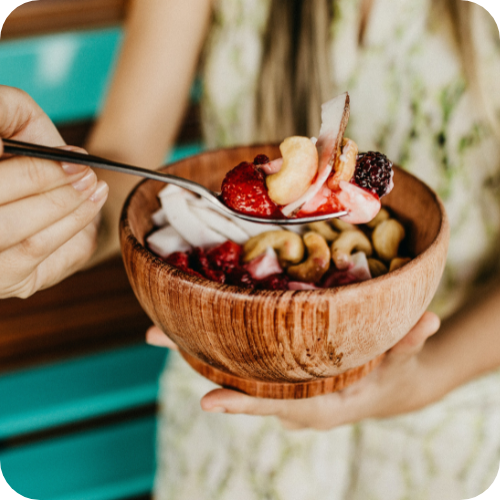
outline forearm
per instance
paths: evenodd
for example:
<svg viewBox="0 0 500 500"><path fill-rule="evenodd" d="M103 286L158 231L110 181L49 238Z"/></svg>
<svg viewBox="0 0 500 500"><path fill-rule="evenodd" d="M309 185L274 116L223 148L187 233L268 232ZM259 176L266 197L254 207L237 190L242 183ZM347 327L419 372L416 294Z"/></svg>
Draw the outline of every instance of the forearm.
<svg viewBox="0 0 500 500"><path fill-rule="evenodd" d="M443 323L441 330L435 336L428 340L421 354L423 362L429 367L427 383L432 384L434 392L441 396L462 385L482 375L500 367L500 284L496 285L474 303Z"/></svg>
<svg viewBox="0 0 500 500"><path fill-rule="evenodd" d="M161 165L168 150L174 142L189 99L189 93L210 18L210 2L206 0L134 0L125 28L125 40L105 106L86 147L91 153L146 168L156 168ZM118 217L126 195L139 180L135 177L101 171L99 176L110 184L110 196L103 213L104 240L96 259L100 260L117 250Z"/></svg>

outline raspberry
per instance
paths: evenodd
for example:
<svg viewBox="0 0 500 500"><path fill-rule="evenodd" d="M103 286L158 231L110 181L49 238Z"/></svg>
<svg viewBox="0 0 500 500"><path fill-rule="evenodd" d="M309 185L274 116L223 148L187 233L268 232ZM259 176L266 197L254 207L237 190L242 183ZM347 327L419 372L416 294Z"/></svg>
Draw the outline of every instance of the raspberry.
<svg viewBox="0 0 500 500"><path fill-rule="evenodd" d="M187 273L197 277L203 278L203 276L189 267L189 258L187 254L183 252L174 252L166 257L164 260L167 263Z"/></svg>
<svg viewBox="0 0 500 500"><path fill-rule="evenodd" d="M250 274L242 267L238 266L229 271L226 275L226 283L233 285L251 289L255 288L255 283Z"/></svg>
<svg viewBox="0 0 500 500"><path fill-rule="evenodd" d="M227 173L222 185L221 193L222 201L229 207L238 212L254 216L269 218L284 218L278 206L269 197L265 183L264 174L252 164L247 162L243 162Z"/></svg>
<svg viewBox="0 0 500 500"><path fill-rule="evenodd" d="M256 166L264 164L269 163L270 160L269 159L266 155L262 154L258 155L254 158L254 165L256 165Z"/></svg>
<svg viewBox="0 0 500 500"><path fill-rule="evenodd" d="M288 286L289 280L288 276L284 274L274 274L260 280L256 284L258 289L267 290L288 290Z"/></svg>
<svg viewBox="0 0 500 500"><path fill-rule="evenodd" d="M206 254L204 250L199 247L195 247L191 252L189 261L190 259L191 268L202 275L207 279L221 283L225 283L225 275L223 271L217 270L212 269Z"/></svg>
<svg viewBox="0 0 500 500"><path fill-rule="evenodd" d="M232 241L229 240L224 243L213 248L207 251L208 260L212 268L226 272L239 265L242 249L243 247Z"/></svg>
<svg viewBox="0 0 500 500"><path fill-rule="evenodd" d="M358 155L356 168L353 178L351 182L376 194L380 197L385 195L389 187L391 180L393 163L383 154L376 152L366 152Z"/></svg>

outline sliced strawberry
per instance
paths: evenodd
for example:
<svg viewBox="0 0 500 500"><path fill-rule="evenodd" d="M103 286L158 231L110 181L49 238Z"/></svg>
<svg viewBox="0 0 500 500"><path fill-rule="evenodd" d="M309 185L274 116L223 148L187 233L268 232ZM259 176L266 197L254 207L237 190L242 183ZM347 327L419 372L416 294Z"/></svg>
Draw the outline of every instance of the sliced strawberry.
<svg viewBox="0 0 500 500"><path fill-rule="evenodd" d="M254 216L266 218L283 218L278 205L271 200L268 194L264 178L264 174L252 164L247 162L243 162L227 173L223 181L221 190L222 201L229 207L238 212Z"/></svg>

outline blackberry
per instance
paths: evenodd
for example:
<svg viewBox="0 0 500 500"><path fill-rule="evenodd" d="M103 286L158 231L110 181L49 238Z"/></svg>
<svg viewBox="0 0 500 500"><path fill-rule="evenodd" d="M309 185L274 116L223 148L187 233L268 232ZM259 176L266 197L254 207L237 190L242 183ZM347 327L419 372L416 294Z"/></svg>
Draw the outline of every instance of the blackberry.
<svg viewBox="0 0 500 500"><path fill-rule="evenodd" d="M393 163L383 154L376 152L361 153L357 157L357 162L355 171L352 182L378 195L380 198L386 194L391 182Z"/></svg>

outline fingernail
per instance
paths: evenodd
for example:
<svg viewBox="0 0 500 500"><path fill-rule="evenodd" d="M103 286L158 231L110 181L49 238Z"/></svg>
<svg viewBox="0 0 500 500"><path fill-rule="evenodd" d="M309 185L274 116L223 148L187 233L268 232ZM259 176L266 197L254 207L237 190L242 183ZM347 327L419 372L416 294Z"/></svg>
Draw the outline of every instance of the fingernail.
<svg viewBox="0 0 500 500"><path fill-rule="evenodd" d="M222 407L217 406L210 409L206 409L205 411L211 413L226 413L226 409Z"/></svg>
<svg viewBox="0 0 500 500"><path fill-rule="evenodd" d="M97 184L96 190L94 192L90 198L91 201L97 203L101 201L107 196L109 189L107 183L101 180Z"/></svg>
<svg viewBox="0 0 500 500"><path fill-rule="evenodd" d="M83 177L83 178L72 184L75 190L80 191L84 191L90 188L95 185L96 181L96 177L94 172L92 171L88 171L90 172Z"/></svg>
<svg viewBox="0 0 500 500"><path fill-rule="evenodd" d="M81 173L87 169L88 167L84 165L75 164L71 163L67 163L63 162L61 165L63 170L64 170L67 175L74 175L80 173Z"/></svg>

